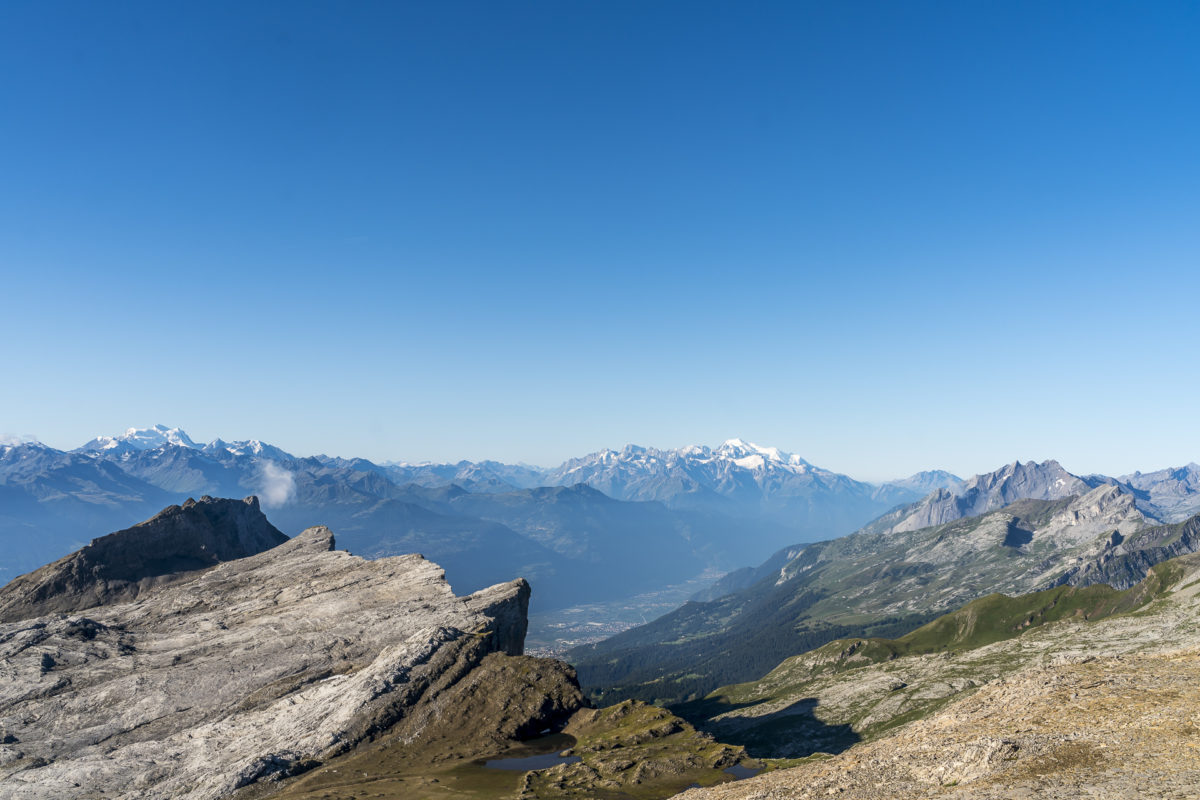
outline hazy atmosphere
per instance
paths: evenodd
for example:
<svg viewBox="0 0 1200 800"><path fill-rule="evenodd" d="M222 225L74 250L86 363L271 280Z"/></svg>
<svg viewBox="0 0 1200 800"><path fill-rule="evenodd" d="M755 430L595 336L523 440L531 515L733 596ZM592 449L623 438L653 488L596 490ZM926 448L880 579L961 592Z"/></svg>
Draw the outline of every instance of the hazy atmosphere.
<svg viewBox="0 0 1200 800"><path fill-rule="evenodd" d="M292 451L408 461L488 458L545 465L606 447L712 445L734 436L796 452L815 464L873 481L936 467L968 476L1016 459L1056 458L1074 472L1120 473L1186 464L1200 453L1200 427L1190 425L1200 384L1189 331L1200 286L1199 9L1194 3L797 3L760 6L753 15L726 3L200 3L9 3L0 14L0 145L8 156L0 189L0 329L5 345L0 433L69 448L130 426L181 425L195 440L258 438Z"/></svg>

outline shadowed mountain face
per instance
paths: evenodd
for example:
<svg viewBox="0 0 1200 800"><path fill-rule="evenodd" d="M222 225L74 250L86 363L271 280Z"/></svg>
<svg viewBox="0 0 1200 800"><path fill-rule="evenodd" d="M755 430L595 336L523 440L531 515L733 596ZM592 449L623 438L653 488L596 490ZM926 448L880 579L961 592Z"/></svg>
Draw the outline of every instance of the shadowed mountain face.
<svg viewBox="0 0 1200 800"><path fill-rule="evenodd" d="M53 563L22 576L0 589L0 621L13 621L55 612L73 612L108 603L130 601L148 587L179 579L181 575L214 566L220 562L243 558L276 547L288 539L262 515L256 496L240 501L202 497L199 502L190 499L181 506L170 506L152 518L130 528L95 539L91 544Z"/></svg>

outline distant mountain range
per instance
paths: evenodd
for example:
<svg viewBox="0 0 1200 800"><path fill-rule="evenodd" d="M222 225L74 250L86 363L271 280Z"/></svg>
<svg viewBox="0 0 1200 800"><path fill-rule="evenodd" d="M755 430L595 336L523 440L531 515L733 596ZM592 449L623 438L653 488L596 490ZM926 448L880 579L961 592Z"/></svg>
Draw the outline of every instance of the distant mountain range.
<svg viewBox="0 0 1200 800"><path fill-rule="evenodd" d="M849 533L889 512L897 516L891 524L913 524L923 516L947 520L1003 500L1011 494L937 470L882 484L866 483L816 466L797 455L732 439L715 448L700 446L663 450L634 446L597 452L550 469L491 461L446 464L376 463L362 458L299 457L260 440L196 442L182 429L158 425L95 438L73 451L60 451L35 442L0 446L0 583L66 554L99 535L127 527L189 497L257 495L270 521L289 536L315 523L330 525L348 550L370 557L419 551L443 566L457 591L469 591L523 574L533 582L536 610L624 598L715 570L722 571L760 562L782 548ZM1191 466L1121 479L1078 478L1085 486L1116 481L1134 493L1149 516L1165 520L1197 505L1200 467ZM1002 484L1021 487L1022 478L1016 474Z"/></svg>
<svg viewBox="0 0 1200 800"><path fill-rule="evenodd" d="M488 461L451 464L375 463L362 458L299 457L259 440L196 442L183 429L158 425L95 438L73 451L59 451L36 442L0 446L0 579L8 579L79 548L95 536L128 526L188 497L257 495L273 523L293 534L317 521L335 528L345 546L368 557L419 551L443 564L457 589L468 591L522 574L536 581L535 605L608 599L692 578L703 572L754 563L785 544L848 532L897 503L916 499L918 486L956 479L943 473L927 473L897 484L872 485L812 466L799 457L732 439L714 451L702 446L667 452L630 446L621 451L605 451L550 469Z"/></svg>
<svg viewBox="0 0 1200 800"><path fill-rule="evenodd" d="M658 500L673 508L687 508L768 520L809 538L845 533L893 506L916 498L935 487L957 485L959 478L943 471L924 472L903 480L879 484L866 483L810 464L799 456L771 447L763 447L733 438L714 449L698 445L675 450L661 450L630 445L619 451L606 450L568 461L545 475L545 481L555 486L582 482L621 500Z"/></svg>
<svg viewBox="0 0 1200 800"><path fill-rule="evenodd" d="M1200 549L1200 516L1179 520L1194 501L1179 470L1170 471L1169 487L1144 481L1140 489L1123 480L1070 474L1056 462L1011 464L963 483L956 492L939 488L921 500L888 513L851 536L783 549L757 568L736 571L683 607L650 623L570 653L584 684L606 701L628 697L675 702L728 683L756 678L786 657L846 636L895 636L971 600L993 592L1019 594L1064 585L1106 583L1122 590L1142 579L1153 564ZM1172 498L1171 508L1153 498Z"/></svg>

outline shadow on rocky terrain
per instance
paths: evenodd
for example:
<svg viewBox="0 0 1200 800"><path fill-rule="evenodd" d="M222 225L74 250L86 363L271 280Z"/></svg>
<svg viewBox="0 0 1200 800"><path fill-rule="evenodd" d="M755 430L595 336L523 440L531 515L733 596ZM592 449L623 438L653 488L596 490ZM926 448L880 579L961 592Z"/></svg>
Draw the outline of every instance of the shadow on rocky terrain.
<svg viewBox="0 0 1200 800"><path fill-rule="evenodd" d="M817 717L815 711L819 703L818 698L806 697L776 711L759 715L755 726L741 731L720 730L720 740L725 743L744 747L747 755L757 758L776 758L785 755L790 758L801 758L817 753L839 754L859 741L862 737L848 724L827 724ZM699 730L706 730L705 723L717 715L741 709L754 704L723 703L718 700L706 699L673 707L673 711L694 724Z"/></svg>

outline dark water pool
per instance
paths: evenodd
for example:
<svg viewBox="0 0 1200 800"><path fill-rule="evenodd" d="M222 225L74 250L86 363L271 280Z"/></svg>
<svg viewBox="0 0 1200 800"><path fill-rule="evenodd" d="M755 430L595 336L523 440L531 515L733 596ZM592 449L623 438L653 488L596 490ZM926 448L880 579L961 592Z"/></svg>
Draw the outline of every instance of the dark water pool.
<svg viewBox="0 0 1200 800"><path fill-rule="evenodd" d="M732 776L737 780L740 780L752 777L758 774L763 769L747 767L741 764L739 764L726 768L724 772Z"/></svg>
<svg viewBox="0 0 1200 800"><path fill-rule="evenodd" d="M762 768L754 768L745 766L741 764L737 764L722 771L735 779L733 780L741 780L752 777L763 771ZM697 783L692 783L687 788L701 788L701 784Z"/></svg>
<svg viewBox="0 0 1200 800"><path fill-rule="evenodd" d="M563 756L558 753L550 753L523 757L486 760L484 766L488 768L521 771L541 770L561 764L569 764L581 761L580 756Z"/></svg>
<svg viewBox="0 0 1200 800"><path fill-rule="evenodd" d="M575 737L563 734L552 734L525 742L499 757L476 763L486 768L503 770L522 771L540 770L561 764L577 763L581 760L579 756L561 756L561 752L568 750L576 744Z"/></svg>

